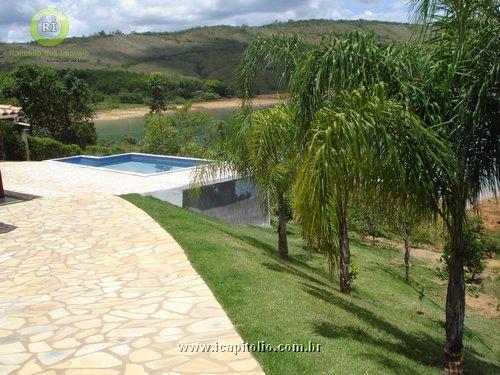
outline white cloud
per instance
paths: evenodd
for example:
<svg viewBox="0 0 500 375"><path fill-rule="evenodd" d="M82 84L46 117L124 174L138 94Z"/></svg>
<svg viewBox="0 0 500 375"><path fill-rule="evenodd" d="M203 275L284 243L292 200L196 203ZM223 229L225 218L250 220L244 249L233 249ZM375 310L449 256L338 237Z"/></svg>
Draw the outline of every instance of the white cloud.
<svg viewBox="0 0 500 375"><path fill-rule="evenodd" d="M261 25L278 20L319 18L336 19L374 19L407 22L406 5L400 1L394 0L222 0L149 0L144 1L132 0L56 0L49 4L64 12L70 21L70 36L88 35L100 30L111 31L120 29L124 32L139 31L173 31L195 26L224 24L233 25ZM0 14L0 41L30 41L29 22L36 11L47 6L46 0L2 0L2 8L9 10Z"/></svg>

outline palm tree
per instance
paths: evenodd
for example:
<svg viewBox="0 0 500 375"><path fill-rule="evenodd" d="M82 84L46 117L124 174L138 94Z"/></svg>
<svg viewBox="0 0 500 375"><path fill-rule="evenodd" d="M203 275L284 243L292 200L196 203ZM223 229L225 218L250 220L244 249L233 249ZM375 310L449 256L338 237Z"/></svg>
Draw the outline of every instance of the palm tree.
<svg viewBox="0 0 500 375"><path fill-rule="evenodd" d="M258 75L265 70L274 69L277 75L277 83L281 86L288 84L291 75L300 61L303 54L309 47L300 36L296 35L273 34L267 37L258 36L247 48L242 55L240 63L237 69L237 83L239 95L243 100L243 105L251 104L251 99L255 94L255 82Z"/></svg>
<svg viewBox="0 0 500 375"><path fill-rule="evenodd" d="M351 32L344 40L332 34L316 45L299 44L297 37L283 37L259 38L245 53L239 69L239 83L241 93L252 93L256 75L259 70L248 68L259 61L260 67L271 67L280 72L280 81L287 83L291 106L295 109L296 143L306 155L314 149L315 142L319 139L311 129L318 112L327 105L333 106L348 94L358 90L349 100L368 95L365 86L371 94L381 90L379 97L398 94L398 85L393 83L392 74L405 69L401 67L400 52L391 47L387 48L379 47L373 37ZM409 169L418 165L414 160L405 160L406 164L396 163L400 166L385 178L388 183L382 183L380 176L374 175L374 165L367 164L367 168L359 170L361 146L365 141L364 149L369 149L368 143L374 139L367 138L367 132L358 132L359 138L355 139L352 127L354 123L360 126L364 122L359 113L352 118L353 124L344 124L343 138L338 138L336 143L331 140L321 156L328 159L326 165L334 168L321 171L319 155L303 158L312 163L317 162L318 170L313 171L314 163L301 169L295 191L296 195L306 197L310 192L317 198L304 201L296 199L296 213L302 226L304 236L327 253L330 265L340 265L341 292L349 294L351 275L349 263L350 254L348 240L346 210L350 197L357 190L367 187L368 176L379 183L379 187L372 189L374 194L383 191L380 186L384 186L388 192L401 185L392 183L395 177L403 174L405 168ZM429 182L415 177L412 185L402 187L405 192L412 188L420 195L429 195ZM380 136L383 141L394 142L391 134L382 132L370 136ZM422 207L433 210L436 205L435 200L424 199ZM330 121L324 113L320 118L326 124ZM358 142L349 149L344 142ZM409 112L403 103L398 110ZM349 110L349 103L345 103L341 110ZM389 82L389 86L379 83L383 81ZM361 156L368 157L370 153L366 152ZM420 178L423 172L415 171ZM312 179L309 183L305 182L308 177ZM351 155L354 151L358 152L357 156ZM324 112L333 116L334 112ZM424 155L423 161L430 159ZM330 197L335 195L335 203Z"/></svg>
<svg viewBox="0 0 500 375"><path fill-rule="evenodd" d="M483 189L495 190L499 180L498 150L499 134L498 119L500 32L497 1L489 0L413 0L416 20L424 26L426 42L401 48L377 46L373 38L351 33L344 41L334 37L325 38L319 45L288 48L297 45L283 37L278 40L260 40L257 47L244 56L239 80L243 93L251 93L255 75L258 71L247 68L252 62L261 61L260 67L280 68L278 53L282 53L281 82L287 81L291 104L296 115L295 122L300 131L298 141L307 152L298 174L295 191L301 198L296 201L296 210L307 236L318 235L326 250L343 258L344 281L349 281L348 250L342 214L352 186L354 190L367 188L386 202L392 194L403 206L417 203L416 212L439 212L449 233L451 253L446 309L445 371L461 373L462 342L465 302L465 287L463 274L464 254L464 232L467 204L475 201ZM350 112L350 102L344 107L340 106L342 96L359 95L363 86L369 90L364 95L366 103L372 103L373 113L379 113L376 123L371 112ZM368 93L380 82L387 82L386 101L374 100L376 96ZM395 139L389 130L391 126L406 135ZM448 147L443 146L436 137L436 132ZM404 120L395 128L395 119ZM343 132L342 126L356 131ZM348 176L346 170L354 171L354 176ZM366 167L359 166L357 160L362 160ZM451 150L452 160L445 149ZM316 198L306 197L309 192ZM427 148L429 154L420 153ZM388 155L384 164L384 152ZM306 178L312 184L307 187ZM250 77L242 79L247 72Z"/></svg>
<svg viewBox="0 0 500 375"><path fill-rule="evenodd" d="M413 0L415 20L427 27L431 36L420 70L427 80L410 80L401 84L402 89L414 99L415 110L420 113L425 122L431 125L441 124L438 129L441 137L447 141L456 161L452 179L445 175L437 175L441 202L440 212L448 232L451 252L446 302L446 340L444 349L445 373L462 373L462 342L465 310L464 253L464 234L467 205L476 201L483 190L495 190L500 180L498 160L499 130L499 110L500 32L498 2L493 0L432 0Z"/></svg>
<svg viewBox="0 0 500 375"><path fill-rule="evenodd" d="M216 160L209 164L204 165L198 172L197 180L202 182L208 179L212 179L222 173L237 173L239 177L248 179L256 185L258 193L258 197L263 210L268 211L271 205L276 205L278 209L278 255L283 259L289 259L286 230L287 210L285 197L290 191L294 182L298 154L295 142L297 138L291 108L285 104L280 104L274 107L263 110L253 110L249 107L242 110L230 124L228 137L217 152Z"/></svg>
<svg viewBox="0 0 500 375"><path fill-rule="evenodd" d="M398 205L404 208L411 206L414 212L422 216L432 214L432 208L437 206L437 198L432 180L436 170L445 170L447 155L446 147L437 138L432 131L428 130L418 117L398 101L388 97L386 84L378 83L370 91L363 88L348 92L344 90L314 116L308 137L309 141L300 165L294 192L295 205L294 209L306 239L317 238L321 249L327 254L331 264L340 267L340 291L350 295L351 271L347 224L347 207L353 195L362 194L392 205Z"/></svg>
<svg viewBox="0 0 500 375"><path fill-rule="evenodd" d="M284 259L288 259L288 250L286 230L287 217L285 196L291 189L295 176L297 156L297 151L295 142L296 138L293 116L288 105L282 104L266 110L257 112L254 116L252 129L249 136L249 154L255 182L258 188L260 199L267 207L269 200L278 206L278 255Z"/></svg>

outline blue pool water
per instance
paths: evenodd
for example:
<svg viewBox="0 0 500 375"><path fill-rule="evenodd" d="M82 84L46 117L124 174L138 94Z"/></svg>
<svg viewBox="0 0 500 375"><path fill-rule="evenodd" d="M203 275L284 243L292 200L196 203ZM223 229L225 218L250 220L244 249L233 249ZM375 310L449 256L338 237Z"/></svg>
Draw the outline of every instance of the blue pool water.
<svg viewBox="0 0 500 375"><path fill-rule="evenodd" d="M181 158L166 156L160 156L130 153L130 154L115 155L103 157L96 157L78 156L56 159L57 161L62 162L93 167L97 167L125 172L130 172L142 174L152 174L179 170L196 166L202 162L202 160L196 159Z"/></svg>

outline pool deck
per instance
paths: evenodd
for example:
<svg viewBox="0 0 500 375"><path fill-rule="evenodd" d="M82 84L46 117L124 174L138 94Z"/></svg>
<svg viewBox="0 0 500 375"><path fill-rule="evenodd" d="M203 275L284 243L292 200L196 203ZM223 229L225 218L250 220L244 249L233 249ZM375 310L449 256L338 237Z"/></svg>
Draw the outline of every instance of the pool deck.
<svg viewBox="0 0 500 375"><path fill-rule="evenodd" d="M8 189L46 197L0 207L0 257L0 374L76 374L80 375L197 374L203 373L240 374L263 374L261 368L249 352L182 351L180 344L240 344L242 339L206 284L192 267L183 250L172 237L144 212L121 198L96 191L105 188L115 193L127 193L136 186L133 176L127 179L127 184L121 182L123 175L116 179L107 172L91 171L103 179L91 187L80 176L87 174L84 169L66 165L53 168L51 163L1 163L0 167ZM151 185L162 184L166 181L151 181ZM179 174L179 183L186 176Z"/></svg>
<svg viewBox="0 0 500 375"><path fill-rule="evenodd" d="M101 169L75 165L69 163L50 161L36 162L0 162L0 168L3 178L4 188L10 191L44 197L53 197L66 196L70 193L104 193L116 195L131 193L137 193L145 195L154 195L158 192L164 193L169 190L181 189L189 186L195 177L193 169L176 171L147 177ZM176 205L176 197L167 200Z"/></svg>

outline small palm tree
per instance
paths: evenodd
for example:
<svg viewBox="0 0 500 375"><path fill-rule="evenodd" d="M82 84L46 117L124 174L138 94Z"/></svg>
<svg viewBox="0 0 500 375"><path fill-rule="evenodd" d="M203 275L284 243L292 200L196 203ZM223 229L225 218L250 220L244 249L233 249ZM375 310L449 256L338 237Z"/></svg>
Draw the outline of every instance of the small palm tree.
<svg viewBox="0 0 500 375"><path fill-rule="evenodd" d="M286 230L287 214L285 195L290 192L295 176L297 156L296 137L293 116L290 109L287 105L283 104L254 114L253 125L249 138L249 154L255 183L257 185L261 201L266 205L265 209L268 209L269 200L278 206L278 251L280 258L288 259L288 250Z"/></svg>
<svg viewBox="0 0 500 375"><path fill-rule="evenodd" d="M253 110L245 109L233 120L230 126L228 138L218 151L217 160L204 166L199 172L198 180L203 180L222 172L231 173L237 172L239 177L251 180L257 187L258 197L263 210L269 211L271 205L276 205L278 209L278 255L285 260L289 257L286 231L287 209L285 197L290 191L294 182L297 162L296 132L294 124L294 116L289 106L281 104L265 110Z"/></svg>
<svg viewBox="0 0 500 375"><path fill-rule="evenodd" d="M421 120L398 101L388 98L386 84L376 84L371 92L363 88L349 92L343 91L328 105L316 113L311 125L305 154L301 161L295 187L295 212L307 240L317 239L321 249L327 254L331 264L340 267L340 291L350 295L351 272L347 222L347 207L351 198L356 194L362 194L391 205L408 206L423 216L433 213L429 208L438 204L434 191L433 174L436 169L445 170L444 161L448 160L446 147L434 134L425 127Z"/></svg>
<svg viewBox="0 0 500 375"><path fill-rule="evenodd" d="M376 127L377 131L369 135L366 131L375 117L383 124L395 114L383 112L389 107L374 108L377 101L370 101L372 118L364 118L362 112L349 112L353 107L353 103L360 105L367 96L380 97L393 96L398 93L392 75L402 70L398 49L378 47L374 37L351 32L344 40L334 35L325 37L318 45L299 44L297 37L283 36L259 39L245 53L239 69L241 92L252 93L257 70L249 68L254 64L274 68L279 72L280 81L287 83L293 109L297 137L296 144L305 154L301 168L295 189L295 212L303 228L303 235L327 253L330 265L339 266L341 275L341 292L350 293L351 270L349 264L350 253L348 243L346 209L351 195L370 186L374 194L389 192L396 194L399 187L402 196L413 189L418 196L426 195L426 199L418 201L420 212L435 210L436 202L429 192L429 180L421 179L422 171L410 169L417 166L408 156L407 150L400 153L401 159L383 171L381 166L388 165L387 161L370 158L370 142L386 142L393 152L407 145L424 143L409 141L402 136L400 144L394 142L394 135L384 131L384 127ZM344 123L341 134L329 131L328 135L334 138L326 140L326 132L319 131L318 123L331 124ZM399 107L393 106L401 116L409 117L410 111L401 97L395 97L390 103L402 102ZM413 178L412 184L401 186L395 179L405 173ZM417 153L423 157L422 162L433 171L435 158ZM433 145L437 139L429 132L404 135L432 138ZM387 176L381 176L374 173L390 172ZM378 183L369 185L370 178ZM382 164L376 169L374 162ZM385 80L389 85L379 84ZM413 118L408 124L417 122ZM347 111L352 117L346 117ZM327 143L321 144L322 138ZM318 132L310 130L315 127Z"/></svg>

